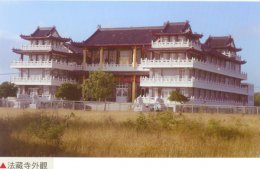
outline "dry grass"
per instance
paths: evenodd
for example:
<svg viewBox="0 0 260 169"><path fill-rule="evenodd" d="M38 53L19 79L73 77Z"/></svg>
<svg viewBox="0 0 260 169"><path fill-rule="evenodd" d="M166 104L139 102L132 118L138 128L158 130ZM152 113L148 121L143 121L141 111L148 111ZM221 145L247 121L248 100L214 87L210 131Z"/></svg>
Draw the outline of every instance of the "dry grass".
<svg viewBox="0 0 260 169"><path fill-rule="evenodd" d="M0 156L75 156L98 157L260 157L260 116L253 115L215 114L189 114L177 115L170 113L150 113L142 114L131 112L90 112L66 110L31 110L4 109L0 109L0 130L1 134L0 147ZM40 135L35 132L32 132L31 128L37 128L40 132L50 131L47 135ZM43 117L47 117L47 123L38 120ZM55 135L59 131L60 137ZM33 124L33 120L38 122ZM42 131L41 126L45 127Z"/></svg>

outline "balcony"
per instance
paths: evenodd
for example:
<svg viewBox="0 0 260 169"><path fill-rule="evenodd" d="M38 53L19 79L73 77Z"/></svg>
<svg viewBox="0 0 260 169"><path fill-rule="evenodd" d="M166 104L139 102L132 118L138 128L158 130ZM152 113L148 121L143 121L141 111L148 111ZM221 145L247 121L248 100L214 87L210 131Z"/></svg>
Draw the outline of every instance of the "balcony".
<svg viewBox="0 0 260 169"><path fill-rule="evenodd" d="M57 78L49 76L45 77L41 77L35 76L33 77L12 77L11 79L11 83L13 83L17 85L46 85L59 86L64 83L71 83L75 84L76 82L77 81L66 78Z"/></svg>
<svg viewBox="0 0 260 169"><path fill-rule="evenodd" d="M140 67L147 68L195 68L210 72L221 74L232 77L234 77L245 80L247 79L247 74L243 72L240 72L222 67L221 67L218 65L206 62L204 62L197 60L194 58L191 59L179 60L168 59L152 60L145 59L141 61Z"/></svg>
<svg viewBox="0 0 260 169"><path fill-rule="evenodd" d="M188 78L190 77L181 77L183 78L177 77L172 77L174 76L170 77L149 77L151 78L145 77L141 77L140 80L140 86L143 87L192 87L206 89L210 90L227 92L232 93L242 94L247 95L247 91L245 87L231 85L210 81L198 79L193 78L195 77Z"/></svg>
<svg viewBox="0 0 260 169"><path fill-rule="evenodd" d="M145 77L141 77L140 80L140 86L145 87L193 87L193 79L191 78L185 77L181 78L177 77L149 77L151 78Z"/></svg>
<svg viewBox="0 0 260 169"><path fill-rule="evenodd" d="M197 42L187 41L181 41L177 42L175 41L169 42L165 42L154 41L150 42L152 43L152 48L193 48L197 50L201 51L201 44Z"/></svg>
<svg viewBox="0 0 260 169"><path fill-rule="evenodd" d="M139 66L141 65L138 65L135 67L132 66L132 64L102 64L104 65L96 64L87 64L89 65L85 65L83 69L86 71L96 71L98 70L112 72L117 71L126 72L130 72L145 71L149 71L149 70L142 67Z"/></svg>
<svg viewBox="0 0 260 169"><path fill-rule="evenodd" d="M23 50L30 51L50 51L52 50L61 52L70 53L71 53L68 48L67 48L63 46L47 45L24 45L20 48Z"/></svg>
<svg viewBox="0 0 260 169"><path fill-rule="evenodd" d="M69 71L78 70L82 70L82 65L78 65L75 63L60 62L52 60L50 61L12 61L11 64L11 68L52 68L66 70L71 70Z"/></svg>

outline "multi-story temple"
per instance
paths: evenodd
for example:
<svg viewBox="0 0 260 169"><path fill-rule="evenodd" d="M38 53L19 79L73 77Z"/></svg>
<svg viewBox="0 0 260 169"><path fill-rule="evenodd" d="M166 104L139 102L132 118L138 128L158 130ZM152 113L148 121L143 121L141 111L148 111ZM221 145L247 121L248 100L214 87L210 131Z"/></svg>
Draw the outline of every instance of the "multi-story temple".
<svg viewBox="0 0 260 169"><path fill-rule="evenodd" d="M113 73L116 79L117 84L114 96L110 98L111 101L122 102L133 102L138 96L142 96L144 100L148 101L158 97L162 98L167 104L169 93L174 90L178 90L184 95L190 98L190 104L247 105L253 105L253 85L241 82L247 79L247 75L241 71L241 65L247 63L236 54L242 49L236 47L233 38L229 36L216 37L210 36L204 43L200 42L202 35L192 31L189 22L179 22L173 23L167 22L163 26L143 27L115 28L104 28L98 27L95 33L86 40L80 43L74 42L67 38L62 38L54 27L50 28L38 28L35 32L28 36L21 35L21 38L31 41L29 45L24 46L20 49L13 49L14 52L20 54L20 60L12 62L11 67L19 69L19 76L11 79L19 88L18 93L18 97L27 97L34 95L48 99L53 99L56 88L63 83L82 83L83 78L88 78L89 72L100 70Z"/></svg>
<svg viewBox="0 0 260 169"><path fill-rule="evenodd" d="M11 82L15 83L18 87L18 91L17 96L20 98L27 98L36 95L46 99L53 99L56 91L57 87L64 83L76 83L81 76L78 71L82 71L81 67L82 61L82 50L75 47L67 42L72 41L68 38L62 38L58 33L55 27L50 27L42 28L38 27L31 35L21 35L21 39L22 38L29 41L29 44L21 47L21 49L13 49L13 53L14 52L20 55L19 60L11 62L11 68L17 68L19 72L19 77L11 77Z"/></svg>

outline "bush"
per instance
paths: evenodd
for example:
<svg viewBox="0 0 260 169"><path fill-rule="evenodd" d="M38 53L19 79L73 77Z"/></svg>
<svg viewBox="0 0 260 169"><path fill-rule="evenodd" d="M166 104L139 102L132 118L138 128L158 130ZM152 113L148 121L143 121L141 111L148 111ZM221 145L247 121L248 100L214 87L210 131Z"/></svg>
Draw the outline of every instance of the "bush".
<svg viewBox="0 0 260 169"><path fill-rule="evenodd" d="M17 92L17 87L15 86L16 85L9 82L3 82L0 86L0 98L5 97L3 98L10 97L15 97Z"/></svg>
<svg viewBox="0 0 260 169"><path fill-rule="evenodd" d="M233 139L240 138L245 136L245 132L244 134L238 127L229 125L230 126L222 126L219 121L211 119L208 123L206 130L206 135L213 136L228 140Z"/></svg>
<svg viewBox="0 0 260 169"><path fill-rule="evenodd" d="M65 83L60 86L59 87L57 90L55 94L56 97L61 98L65 100L72 100L77 101L81 99L82 94L82 90L80 85L72 84L68 83Z"/></svg>
<svg viewBox="0 0 260 169"><path fill-rule="evenodd" d="M137 117L136 122L136 128L138 131L146 129L148 129L148 120L143 113L139 113L141 114Z"/></svg>
<svg viewBox="0 0 260 169"><path fill-rule="evenodd" d="M38 117L32 117L32 121L28 124L27 129L28 133L32 135L49 143L59 144L60 142L61 137L63 134L65 127L65 120L63 119L52 116L52 117L45 116L42 116Z"/></svg>

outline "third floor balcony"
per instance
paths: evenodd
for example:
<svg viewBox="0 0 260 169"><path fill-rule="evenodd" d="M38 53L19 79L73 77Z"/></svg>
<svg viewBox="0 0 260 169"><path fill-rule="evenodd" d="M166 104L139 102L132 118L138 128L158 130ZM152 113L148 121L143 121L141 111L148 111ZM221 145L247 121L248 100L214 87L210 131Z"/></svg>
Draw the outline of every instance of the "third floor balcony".
<svg viewBox="0 0 260 169"><path fill-rule="evenodd" d="M201 44L198 42L196 42L188 40L185 40L181 41L161 41L163 42L157 41L152 41L151 44L152 48L193 48L197 50L201 51Z"/></svg>
<svg viewBox="0 0 260 169"><path fill-rule="evenodd" d="M31 45L23 45L21 48L21 50L30 51L50 51L52 50L61 52L70 53L69 49L63 46L59 45L49 45L51 44L43 45L33 45L29 44Z"/></svg>

